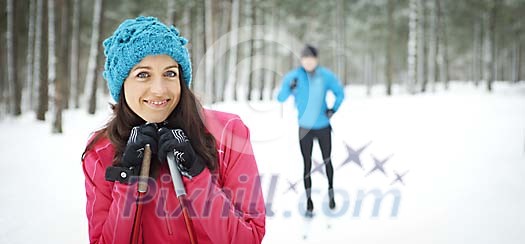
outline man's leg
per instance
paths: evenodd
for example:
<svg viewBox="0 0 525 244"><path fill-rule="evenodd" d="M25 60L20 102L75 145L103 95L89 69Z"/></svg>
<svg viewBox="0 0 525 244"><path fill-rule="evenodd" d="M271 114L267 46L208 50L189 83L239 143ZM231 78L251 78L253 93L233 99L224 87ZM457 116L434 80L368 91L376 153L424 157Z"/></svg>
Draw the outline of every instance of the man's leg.
<svg viewBox="0 0 525 244"><path fill-rule="evenodd" d="M313 208L313 203L311 197L311 185L312 185L310 176L311 170L312 160L311 160L313 141L313 137L308 129L299 128L299 133L300 147L303 158L304 168L303 176L304 186L306 191L307 201L307 210L312 212Z"/></svg>
<svg viewBox="0 0 525 244"><path fill-rule="evenodd" d="M329 205L331 209L335 208L335 204L333 188L333 178L334 172L332 163L331 158L331 149L332 145L331 138L331 127L327 127L318 131L317 138L318 138L321 151L323 159L325 164L325 168L328 181L328 188L329 196L330 200Z"/></svg>

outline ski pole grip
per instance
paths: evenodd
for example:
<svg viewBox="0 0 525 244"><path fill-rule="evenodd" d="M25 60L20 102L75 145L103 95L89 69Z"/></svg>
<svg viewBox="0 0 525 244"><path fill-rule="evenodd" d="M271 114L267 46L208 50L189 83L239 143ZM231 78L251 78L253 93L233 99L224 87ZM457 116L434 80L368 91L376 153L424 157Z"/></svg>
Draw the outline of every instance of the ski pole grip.
<svg viewBox="0 0 525 244"><path fill-rule="evenodd" d="M146 144L145 147L144 152L144 156L143 161L141 167L138 185L138 192L144 193L147 191L148 185L148 180L151 162L151 149L149 144Z"/></svg>
<svg viewBox="0 0 525 244"><path fill-rule="evenodd" d="M186 195L186 193L182 179L180 171L176 164L173 152L169 152L167 156L167 158L169 169L171 174L174 187L176 194L177 197L181 196Z"/></svg>

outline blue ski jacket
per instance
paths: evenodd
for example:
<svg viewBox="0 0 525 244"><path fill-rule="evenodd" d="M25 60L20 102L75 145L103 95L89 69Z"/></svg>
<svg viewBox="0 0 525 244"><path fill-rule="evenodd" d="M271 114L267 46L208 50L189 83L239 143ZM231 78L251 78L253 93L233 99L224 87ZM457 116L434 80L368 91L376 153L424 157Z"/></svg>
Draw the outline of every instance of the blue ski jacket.
<svg viewBox="0 0 525 244"><path fill-rule="evenodd" d="M281 103L287 100L290 95L294 95L295 105L298 111L298 119L300 127L308 129L319 129L324 128L330 125L330 121L326 114L328 107L326 100L327 91L331 91L335 96L335 101L331 109L336 113L344 99L344 91L342 85L335 75L326 68L318 66L313 73L308 73L302 66L291 71L284 76L280 90L276 99ZM292 89L292 85L295 79L295 88Z"/></svg>

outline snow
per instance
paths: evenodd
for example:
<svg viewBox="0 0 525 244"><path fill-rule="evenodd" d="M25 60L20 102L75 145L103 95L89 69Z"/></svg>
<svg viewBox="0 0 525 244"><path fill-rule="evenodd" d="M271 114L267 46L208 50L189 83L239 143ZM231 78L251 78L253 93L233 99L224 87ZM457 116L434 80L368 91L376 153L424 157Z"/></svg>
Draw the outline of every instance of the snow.
<svg viewBox="0 0 525 244"><path fill-rule="evenodd" d="M211 108L239 114L250 129L255 154L262 177L263 190L267 201L273 200L271 208L275 215L267 217L265 243L440 243L524 243L525 215L525 97L525 83L511 85L504 82L496 83L492 94L485 91L483 86L476 88L470 84L454 82L449 91L439 90L435 93L412 95L398 94L391 97L382 96L384 87L374 87L371 98L365 96L366 87L347 86L347 98L332 120L333 130L333 154L337 208L334 212L327 209L327 182L324 175L317 172L312 174L314 203L316 216L310 221L305 221L301 213L305 207L303 184L301 180L303 166L298 144L296 115L292 99L281 105L273 101L250 103L229 103L215 104ZM75 110L66 111L64 117L64 135L52 135L50 123L36 122L33 114L27 113L19 118L5 118L0 121L0 129L3 135L0 145L1 158L0 165L0 243L87 243L87 223L85 215L84 177L81 168L80 157L90 132L103 125L109 114L108 108L103 108L94 116L89 116L85 111ZM364 170L353 162L338 168L348 155L344 143L356 150L370 143L360 155ZM360 201L358 196L370 192L385 194L376 217L372 217L375 195L370 194ZM391 156L384 166L387 175L377 171L365 176L374 166L373 157L382 160ZM391 185L395 178L394 170L399 174L409 171L403 178L405 185L398 182ZM321 161L320 149L314 144L313 160ZM296 183L296 192L289 190L289 182ZM391 213L397 196L398 212ZM304 241L303 234L308 229L308 238ZM361 202L360 213L355 207ZM271 190L272 181L275 189Z"/></svg>

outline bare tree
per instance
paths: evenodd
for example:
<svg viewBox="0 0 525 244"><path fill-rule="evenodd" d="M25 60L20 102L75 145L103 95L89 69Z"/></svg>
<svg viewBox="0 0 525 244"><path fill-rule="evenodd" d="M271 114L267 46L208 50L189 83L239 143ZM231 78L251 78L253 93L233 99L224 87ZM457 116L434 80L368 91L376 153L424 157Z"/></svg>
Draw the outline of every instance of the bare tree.
<svg viewBox="0 0 525 244"><path fill-rule="evenodd" d="M407 60L408 65L407 86L408 92L412 94L415 92L416 74L417 68L416 64L417 52L417 31L418 13L417 8L418 10L418 0L410 0L409 4L409 29L408 52L408 62Z"/></svg>
<svg viewBox="0 0 525 244"><path fill-rule="evenodd" d="M69 100L71 93L71 87L70 76L69 72L71 71L69 59L69 53L71 49L70 35L71 31L70 22L70 0L58 0L60 11L59 33L60 33L58 44L59 47L57 55L58 55L57 78L61 83L62 103L62 108L66 109L69 108Z"/></svg>
<svg viewBox="0 0 525 244"><path fill-rule="evenodd" d="M34 85L33 68L34 55L35 23L35 18L36 18L35 14L36 2L31 0L29 3L28 38L27 46L26 65L26 78L25 93L23 97L26 99L25 105L26 103L29 107L27 108L32 111L33 107L33 100L34 96L33 89Z"/></svg>
<svg viewBox="0 0 525 244"><path fill-rule="evenodd" d="M213 0L205 0L205 5L204 9L205 15L204 14L205 20L204 26L205 34L205 79L204 78L205 86L205 92L204 103L213 103L215 100L213 89L213 84L214 78L213 73L214 51L212 47L214 41L213 18Z"/></svg>
<svg viewBox="0 0 525 244"><path fill-rule="evenodd" d="M204 31L204 9L203 4L200 0L199 2L195 2L194 8L191 9L193 13L190 17L191 21L192 37L192 55L191 57L195 68L193 70L195 79L192 83L193 89L196 93L199 96L203 96L204 92L205 75L205 62L201 63L204 56L205 50L205 41L203 37Z"/></svg>
<svg viewBox="0 0 525 244"><path fill-rule="evenodd" d="M445 2L437 1L436 4L439 21L440 29L440 34L439 32L440 40L438 50L438 56L440 67L440 80L442 80L444 84L444 87L447 91L449 87L449 67L448 44L447 21L445 14L443 14L447 12L447 5L445 5Z"/></svg>
<svg viewBox="0 0 525 244"><path fill-rule="evenodd" d="M48 48L48 85L51 87L50 92L51 92L50 97L54 97L55 93L55 89L53 89L55 85L56 77L56 63L55 40L56 42L55 33L55 0L47 0L47 11L48 17L47 26L48 42L47 40Z"/></svg>
<svg viewBox="0 0 525 244"><path fill-rule="evenodd" d="M266 27L266 32L270 37L270 41L265 43L265 63L267 64L268 70L266 70L264 80L264 88L265 90L263 96L264 100L272 100L272 93L274 89L274 83L275 77L274 72L276 72L276 39L277 41L276 32L276 18L277 20L276 2L273 0L269 2L269 10L270 14L267 14L266 17L268 25Z"/></svg>
<svg viewBox="0 0 525 244"><path fill-rule="evenodd" d="M239 71L238 78L235 84L234 101L246 101L248 97L250 77L251 61L251 36L252 38L251 32L247 31L243 31L241 38L243 40L249 40L239 45L239 53L238 57L239 61L238 63ZM240 17L243 29L247 30L246 29L253 25L251 21L252 14L251 16L253 0L245 0L241 2Z"/></svg>
<svg viewBox="0 0 525 244"><path fill-rule="evenodd" d="M427 0L420 0L418 12L419 12L418 31L419 38L418 39L418 50L417 59L418 65L417 78L418 76L417 82L421 85L420 89L421 93L426 91L427 80L428 76L427 72L428 64L428 58L427 56L428 52L427 21Z"/></svg>
<svg viewBox="0 0 525 244"><path fill-rule="evenodd" d="M492 0L489 4L487 23L488 28L486 34L486 45L487 51L485 57L486 73L485 73L487 88L488 91L492 91L492 85L494 81L495 77L495 65L496 43L496 19L499 2L499 0Z"/></svg>
<svg viewBox="0 0 525 244"><path fill-rule="evenodd" d="M429 7L430 15L428 36L429 40L428 57L428 75L427 80L431 86L431 90L434 91L436 79L437 78L436 74L437 74L436 70L438 63L437 64L438 41L438 32L439 26L438 24L436 2L437 0L431 0L429 3ZM422 91L426 91L426 86L424 86Z"/></svg>
<svg viewBox="0 0 525 244"><path fill-rule="evenodd" d="M73 0L72 28L71 39L71 50L69 60L70 58L70 81L71 85L72 97L74 100L74 107L79 109L80 105L80 98L81 88L79 78L79 46L80 24L80 0Z"/></svg>
<svg viewBox="0 0 525 244"><path fill-rule="evenodd" d="M47 29L47 16L46 12L47 8L47 4L45 4L44 0L37 0L37 14L36 22L38 26L35 26L36 30L35 37L35 66L36 68L34 74L39 74L38 99L37 111L36 116L37 120L45 121L45 115L48 110L49 95L48 92L48 54L47 37L48 31L42 31Z"/></svg>
<svg viewBox="0 0 525 244"><path fill-rule="evenodd" d="M85 100L88 107L88 114L94 114L96 110L97 90L96 78L99 47L101 28L101 22L103 14L102 3L103 0L95 0L94 7L92 26L91 42L90 47L90 51L88 61L88 66L86 74L86 79L85 84L87 88L86 90L89 91L88 95Z"/></svg>
<svg viewBox="0 0 525 244"><path fill-rule="evenodd" d="M7 84L4 84L7 82L6 73L6 51L7 51L5 47L7 45L0 45L0 117L4 117L7 113L7 107L8 105L6 100L7 100L6 96ZM0 16L0 24L1 26L5 26L5 20L4 16ZM5 40L4 38L5 32L3 31L1 32L0 33L0 40ZM5 9L4 5L2 4L5 2L0 2L1 6L0 5L0 9Z"/></svg>
<svg viewBox="0 0 525 244"><path fill-rule="evenodd" d="M176 4L176 0L167 0L167 4L166 21L165 21L168 26L170 25L174 25L175 24L176 12L176 7L175 9Z"/></svg>
<svg viewBox="0 0 525 244"><path fill-rule="evenodd" d="M392 65L393 49L392 44L393 46L393 21L394 1L390 0L387 3L387 9L386 7L387 15L387 38L385 39L386 49L385 67L386 95L390 96L392 93L392 89L393 69Z"/></svg>
<svg viewBox="0 0 525 244"><path fill-rule="evenodd" d="M344 32L345 34L344 15L345 17L344 8L344 0L336 0L335 3L335 28L335 43L334 48L336 52L334 57L335 59L335 72L338 77L343 78L345 71L345 58L346 56L344 50L345 37Z"/></svg>
<svg viewBox="0 0 525 244"><path fill-rule="evenodd" d="M231 101L234 99L234 95L235 83L237 79L237 68L236 70L238 51L238 44L239 34L238 30L239 26L239 10L240 0L232 0L231 17L230 29L231 31L229 37L229 53L227 78L225 87L224 92L224 101Z"/></svg>
<svg viewBox="0 0 525 244"><path fill-rule="evenodd" d="M216 56L222 52L219 50L225 50L227 47L224 41L220 41L217 46L219 52L215 52L216 57L215 58L214 64L215 76L214 74L215 79L213 83L215 84L215 94L214 96L216 101L223 101L224 95L225 79L225 74L228 69L227 65L229 64L227 61L228 56L224 55L220 56ZM217 30L215 39L219 39L220 37L228 32L229 20L231 14L231 10L229 1L222 0L216 5L218 10L216 12L216 19L221 21L214 21L217 23L215 29ZM216 67L218 64L224 64L221 68Z"/></svg>
<svg viewBox="0 0 525 244"><path fill-rule="evenodd" d="M7 52L7 78L10 84L10 97L9 101L12 102L11 106L11 111L13 115L17 116L21 114L21 85L18 79L17 54L16 56L17 44L16 35L15 31L17 27L15 20L15 11L14 0L7 0L6 8L7 16L7 32L6 36Z"/></svg>
<svg viewBox="0 0 525 244"><path fill-rule="evenodd" d="M472 79L476 87L478 86L479 82L482 78L479 74L481 69L482 71L482 67L478 64L480 64L482 45L481 41L482 39L480 36L482 27L479 21L475 21L473 25L473 30L472 61Z"/></svg>
<svg viewBox="0 0 525 244"><path fill-rule="evenodd" d="M512 55L512 76L511 80L516 83L520 80L520 71L522 59L521 61L522 46L521 33L517 31L514 38L513 45L512 50L513 48ZM521 26L521 21L517 24Z"/></svg>
<svg viewBox="0 0 525 244"><path fill-rule="evenodd" d="M48 58L49 56L48 63L49 70L48 77L48 81L51 87L52 96L50 96L54 98L54 117L53 122L52 133L62 133L61 120L62 113L62 109L61 104L58 103L62 96L61 85L57 82L56 75L56 58L55 44L56 40L55 19L55 0L48 0Z"/></svg>
<svg viewBox="0 0 525 244"><path fill-rule="evenodd" d="M258 7L257 1L252 1L252 16L251 39L250 43L251 47L251 53L249 57L251 61L250 75L249 91L248 100L261 100L260 94L261 96L262 83L261 85L260 54L261 44L259 28L257 28L259 22L262 17Z"/></svg>
<svg viewBox="0 0 525 244"><path fill-rule="evenodd" d="M252 95L252 91L254 88L254 73L253 71L255 66L254 61L255 61L253 57L255 54L255 35L256 35L254 26L256 23L256 2L253 0L247 0L251 3L246 7L251 9L250 10L250 14L249 16L251 28L250 35L250 39L248 49L248 54L245 56L248 57L248 73L247 77L248 79L247 84L248 84L246 92L247 92L247 96L246 98L249 102L253 99Z"/></svg>
<svg viewBox="0 0 525 244"><path fill-rule="evenodd" d="M60 22L60 30L54 33L59 33L57 42L59 47L57 54L58 60L61 60L60 65L56 66L57 74L57 78L55 81L54 110L55 110L52 133L63 133L62 124L62 115L63 109L67 107L66 104L68 100L68 96L67 96L69 88L67 81L69 77L68 72L69 68L67 60L69 49L69 26L65 23L69 23L69 15L68 17L69 8L67 0L59 0L57 9L61 11Z"/></svg>

